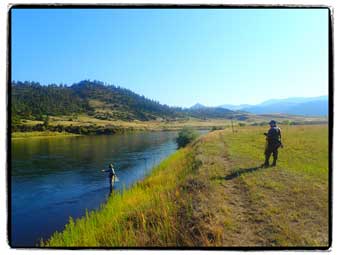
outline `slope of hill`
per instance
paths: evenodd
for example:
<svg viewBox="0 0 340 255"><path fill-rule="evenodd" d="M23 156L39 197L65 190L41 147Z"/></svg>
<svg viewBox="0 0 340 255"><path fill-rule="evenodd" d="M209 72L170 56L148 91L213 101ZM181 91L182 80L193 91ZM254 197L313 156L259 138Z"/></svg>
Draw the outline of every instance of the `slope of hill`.
<svg viewBox="0 0 340 255"><path fill-rule="evenodd" d="M12 115L17 116L37 119L42 115L52 115L56 116L79 113L86 113L102 119L141 120L146 120L155 119L159 117L175 118L183 115L179 109L167 106L146 98L126 89L114 86L105 86L102 82L94 81L82 81L69 87L53 85L43 86L37 83L24 82L26 83L17 82L12 83Z"/></svg>
<svg viewBox="0 0 340 255"><path fill-rule="evenodd" d="M38 83L30 82L14 82L12 85L11 97L12 101L12 117L18 116L23 117L28 117L33 116L37 119L41 119L41 115L64 115L89 111L90 107L87 101L81 98L72 90L66 87L54 85L46 86L42 86Z"/></svg>
<svg viewBox="0 0 340 255"><path fill-rule="evenodd" d="M160 119L172 120L191 117L203 119L212 118L231 118L233 112L227 109L201 106L187 109L183 109L179 107L171 107L137 94L127 89L111 85L106 85L99 81L93 81L85 80L70 86L53 85L43 86L38 83L32 82L13 82L11 95L12 101L12 115L13 119L26 118L24 119L42 120L43 116L49 115L56 116L77 114L81 113L89 115L101 120L121 120L128 121L137 120L144 121Z"/></svg>
<svg viewBox="0 0 340 255"><path fill-rule="evenodd" d="M94 110L97 117L101 119L108 119L133 120L143 120L141 121L152 120L158 118L170 118L183 117L183 114L180 108L171 107L161 104L158 102L137 94L127 89L111 85L107 86L101 82L95 81L94 82L88 81L81 81L80 83L74 84L70 87L75 93L85 100L87 100Z"/></svg>

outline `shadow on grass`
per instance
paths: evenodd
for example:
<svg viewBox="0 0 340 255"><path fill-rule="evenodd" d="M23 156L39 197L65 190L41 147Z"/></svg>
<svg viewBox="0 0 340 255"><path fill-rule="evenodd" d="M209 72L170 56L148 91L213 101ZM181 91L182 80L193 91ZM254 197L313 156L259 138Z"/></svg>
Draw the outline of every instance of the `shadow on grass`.
<svg viewBox="0 0 340 255"><path fill-rule="evenodd" d="M235 171L233 171L228 175L224 176L220 176L214 177L211 179L220 180L231 180L238 177L242 175L242 174L249 173L262 169L264 169L262 165L258 166L249 168L242 168Z"/></svg>

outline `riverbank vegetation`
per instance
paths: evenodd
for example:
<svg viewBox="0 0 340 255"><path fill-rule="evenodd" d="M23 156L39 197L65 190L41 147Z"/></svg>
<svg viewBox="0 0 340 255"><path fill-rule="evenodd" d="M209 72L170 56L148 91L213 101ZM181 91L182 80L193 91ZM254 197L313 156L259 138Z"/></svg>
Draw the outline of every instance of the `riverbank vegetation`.
<svg viewBox="0 0 340 255"><path fill-rule="evenodd" d="M239 127L233 132L229 129L211 132L170 156L152 171L150 176L134 185L131 189L113 194L100 210L89 212L83 217L76 220L70 219L63 232L57 232L50 239L41 242L41 246L78 247L133 247L228 246L283 246L288 247L305 246L328 247L328 125L316 126L282 126L284 149L281 148L277 167L261 168L263 161L264 140L263 133L267 128L249 126Z"/></svg>
<svg viewBox="0 0 340 255"><path fill-rule="evenodd" d="M65 132L61 132L43 131L34 131L30 132L15 132L11 134L12 139L17 139L30 138L34 138L51 137L58 137L73 136L77 136L79 135Z"/></svg>
<svg viewBox="0 0 340 255"><path fill-rule="evenodd" d="M189 128L185 127L187 128L183 128L178 134L177 139L176 137L176 142L178 146L178 148L180 148L184 147L195 140L200 135L193 129Z"/></svg>

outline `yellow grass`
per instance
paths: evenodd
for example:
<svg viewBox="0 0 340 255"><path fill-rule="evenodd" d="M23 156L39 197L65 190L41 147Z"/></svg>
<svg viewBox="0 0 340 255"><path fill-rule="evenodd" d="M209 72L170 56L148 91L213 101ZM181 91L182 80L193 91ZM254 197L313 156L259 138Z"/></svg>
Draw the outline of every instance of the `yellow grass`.
<svg viewBox="0 0 340 255"><path fill-rule="evenodd" d="M56 137L75 136L79 136L78 134L74 134L65 132L61 132L43 131L34 131L30 132L14 132L11 134L11 138L14 139L33 138Z"/></svg>

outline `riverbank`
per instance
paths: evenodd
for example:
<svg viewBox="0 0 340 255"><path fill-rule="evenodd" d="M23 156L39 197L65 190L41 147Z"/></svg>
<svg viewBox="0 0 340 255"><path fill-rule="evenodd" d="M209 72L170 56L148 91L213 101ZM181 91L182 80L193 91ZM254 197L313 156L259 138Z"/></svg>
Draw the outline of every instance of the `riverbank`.
<svg viewBox="0 0 340 255"><path fill-rule="evenodd" d="M78 135L106 135L148 131L178 131L186 127L192 128L197 130L222 129L228 126L228 121L223 119L201 120L197 119L170 121L112 121L100 120L86 116L80 116L75 120L71 121L67 118L63 117L51 117L48 126L44 126L43 121L34 121L26 120L22 125L17 125L15 129L17 131L12 133L12 138L27 138L39 136L39 137L48 136L73 134Z"/></svg>
<svg viewBox="0 0 340 255"><path fill-rule="evenodd" d="M62 132L44 131L34 131L30 132L14 132L11 134L11 138L14 139L36 138L44 138L59 137L80 136L79 134L75 134L66 132Z"/></svg>
<svg viewBox="0 0 340 255"><path fill-rule="evenodd" d="M51 247L157 247L204 246L258 246L299 247L303 246L328 247L328 128L325 124L318 126L282 126L285 148L280 151L278 166L266 169L260 168L263 158L263 150L264 140L262 127L239 127L236 134L228 130L211 132L197 140L192 146L179 150L164 161L152 171L151 175L128 190L112 195L107 202L100 210L87 213L85 217L70 221L63 232L57 233L40 245Z"/></svg>

